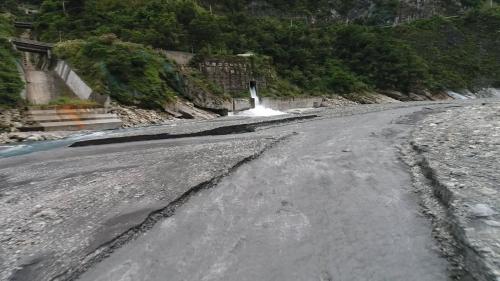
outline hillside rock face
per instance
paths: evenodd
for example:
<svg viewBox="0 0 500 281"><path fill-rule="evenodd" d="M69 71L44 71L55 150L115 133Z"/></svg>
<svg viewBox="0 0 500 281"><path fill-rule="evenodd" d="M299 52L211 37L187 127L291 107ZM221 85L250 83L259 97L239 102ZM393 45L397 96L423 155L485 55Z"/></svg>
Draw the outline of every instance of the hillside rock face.
<svg viewBox="0 0 500 281"><path fill-rule="evenodd" d="M185 97L191 101L195 106L215 112L222 115L226 115L228 111L232 108L232 104L230 100L216 95L210 91L200 86L200 85L189 79L184 79L184 89L183 93Z"/></svg>
<svg viewBox="0 0 500 281"><path fill-rule="evenodd" d="M256 16L270 16L294 19L308 22L313 24L319 22L350 22L354 21L367 22L374 24L396 24L402 22L431 17L437 15L456 15L463 12L468 8L459 0L364 0L351 1L345 0L311 1L300 1L300 3L283 3L277 0L253 1L242 1L245 3L234 6L227 5L226 1L214 0L202 1L205 5L227 10L228 6L235 10L242 10ZM467 5L473 5L473 1L469 1Z"/></svg>
<svg viewBox="0 0 500 281"><path fill-rule="evenodd" d="M397 20L401 21L405 21L417 19L422 18L427 18L436 15L451 15L456 14L463 11L463 7L459 1L453 1L431 0L404 0L400 2L400 7L397 16Z"/></svg>
<svg viewBox="0 0 500 281"><path fill-rule="evenodd" d="M455 15L464 12L464 8L460 2L455 0L450 1L436 0L402 0L396 1L361 0L356 2L355 6L342 16L340 16L340 19L351 21L366 21L377 24L395 24L412 21L417 19L428 18L437 15ZM333 14L338 11L334 9Z"/></svg>

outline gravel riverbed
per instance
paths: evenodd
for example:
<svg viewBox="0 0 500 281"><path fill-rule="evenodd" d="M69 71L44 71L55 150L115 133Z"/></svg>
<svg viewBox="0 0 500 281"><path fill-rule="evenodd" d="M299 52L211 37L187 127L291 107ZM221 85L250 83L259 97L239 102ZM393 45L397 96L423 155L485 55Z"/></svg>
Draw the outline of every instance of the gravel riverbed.
<svg viewBox="0 0 500 281"><path fill-rule="evenodd" d="M463 262L466 269L476 280L500 280L500 133L500 103L486 103L462 107L450 108L443 112L430 115L419 124L413 135L411 145L415 153L415 159L431 186L431 190L443 205L446 213L446 219L451 230L451 234L457 242L459 250L463 256Z"/></svg>

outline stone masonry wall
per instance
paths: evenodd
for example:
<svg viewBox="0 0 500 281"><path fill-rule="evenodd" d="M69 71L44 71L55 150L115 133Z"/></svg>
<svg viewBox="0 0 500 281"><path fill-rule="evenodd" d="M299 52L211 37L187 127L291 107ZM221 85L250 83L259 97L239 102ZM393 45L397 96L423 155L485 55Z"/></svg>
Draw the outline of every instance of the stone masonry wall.
<svg viewBox="0 0 500 281"><path fill-rule="evenodd" d="M231 57L233 58L223 59L217 58L207 59L199 64L199 69L207 78L221 87L226 93L236 94L249 91L249 85L251 81L256 81L258 87L262 89L267 87L267 79L262 76L254 75L249 59L237 57Z"/></svg>

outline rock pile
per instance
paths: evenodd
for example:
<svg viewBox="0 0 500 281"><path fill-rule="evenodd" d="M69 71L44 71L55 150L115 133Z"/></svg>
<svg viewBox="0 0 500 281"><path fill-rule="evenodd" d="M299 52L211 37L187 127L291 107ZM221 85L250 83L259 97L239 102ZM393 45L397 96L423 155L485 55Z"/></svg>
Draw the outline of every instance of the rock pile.
<svg viewBox="0 0 500 281"><path fill-rule="evenodd" d="M359 93L353 93L346 95L346 98L359 104L380 104L397 103L402 102L396 99L395 99L383 94L375 92L363 92Z"/></svg>
<svg viewBox="0 0 500 281"><path fill-rule="evenodd" d="M359 104L355 102L347 99L341 96L332 96L330 97L324 98L322 103L321 104L322 107L332 107L347 106L351 106Z"/></svg>
<svg viewBox="0 0 500 281"><path fill-rule="evenodd" d="M51 140L55 140L62 139L75 132L60 131L62 132L16 132L4 133L0 134L0 143L16 143L21 142L36 141Z"/></svg>
<svg viewBox="0 0 500 281"><path fill-rule="evenodd" d="M173 116L165 112L150 110L141 109L137 107L133 106L126 106L115 103L112 103L109 113L117 114L122 121L124 128L133 127L163 124L174 119Z"/></svg>
<svg viewBox="0 0 500 281"><path fill-rule="evenodd" d="M25 122L23 115L20 111L20 110L15 109L12 109L8 110L2 110L0 113L0 133L11 132L16 132L19 130L16 128L22 127Z"/></svg>

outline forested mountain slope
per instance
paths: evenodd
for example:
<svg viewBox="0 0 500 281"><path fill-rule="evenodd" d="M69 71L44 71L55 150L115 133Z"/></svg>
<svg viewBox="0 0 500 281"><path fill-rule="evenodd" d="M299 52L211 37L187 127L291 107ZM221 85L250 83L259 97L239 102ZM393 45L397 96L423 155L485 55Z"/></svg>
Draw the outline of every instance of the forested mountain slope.
<svg viewBox="0 0 500 281"><path fill-rule="evenodd" d="M299 0L293 1L279 0L203 0L200 2L206 7L211 7L216 11L223 11L226 13L244 12L256 16L273 16L282 18L299 19L301 18L311 23L316 22L354 22L370 24L387 24L407 21L441 15L445 16L462 14L468 10L479 7L485 4L482 0L377 0Z"/></svg>
<svg viewBox="0 0 500 281"><path fill-rule="evenodd" d="M498 75L495 70L499 68L497 41L500 27L500 13L498 9L492 9L472 11L461 17L448 19L438 17L414 22L394 28L384 28L354 24L331 24L313 25L302 22L293 23L273 17L255 18L243 12L215 14L192 1L180 0L121 1L107 0L67 1L64 14L60 1L46 0L42 6L42 14L37 25L42 39L52 41L57 40L61 31L65 40L109 33L113 33L123 40L162 48L197 52L202 54L211 53L233 54L251 51L272 57L280 75L307 91L332 92L346 92L367 89L390 89L405 92L423 89L430 89L475 87L497 82ZM226 9L235 5L218 3Z"/></svg>
<svg viewBox="0 0 500 281"><path fill-rule="evenodd" d="M277 74L288 85L293 85L303 95L353 94L370 91L396 91L406 94L436 93L446 90L475 89L500 85L500 10L493 1L469 0L389 1L379 0L297 1L175 0L64 0L46 0L41 3L41 12L36 20L36 33L41 40L53 42L71 40L85 40L108 34L115 34L119 40L157 48L194 52L200 57L212 55L228 55L249 52L270 57ZM123 62L124 59L134 60L137 56L118 56L113 52L99 52L109 57L101 60L120 61L127 66L135 62ZM402 14L408 6L417 5L420 14L408 16ZM134 89L133 84L129 92L140 92L146 89ZM118 73L125 73L124 69L113 69ZM424 18L405 23L401 22L416 18ZM69 51L64 54L71 61ZM457 15L452 17L444 17L439 15Z"/></svg>

